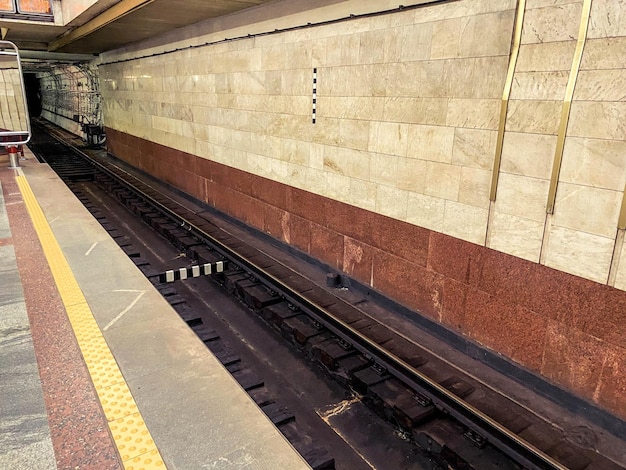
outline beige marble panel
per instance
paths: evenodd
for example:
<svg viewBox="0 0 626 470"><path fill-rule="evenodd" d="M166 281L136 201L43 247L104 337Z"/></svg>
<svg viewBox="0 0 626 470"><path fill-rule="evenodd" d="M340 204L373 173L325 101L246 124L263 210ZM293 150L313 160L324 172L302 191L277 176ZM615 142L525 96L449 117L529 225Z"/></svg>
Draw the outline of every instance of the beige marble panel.
<svg viewBox="0 0 626 470"><path fill-rule="evenodd" d="M335 173L330 173L326 172L325 177L324 196L342 201L344 202L348 200L350 196L351 178L346 176ZM286 182L290 180L280 180Z"/></svg>
<svg viewBox="0 0 626 470"><path fill-rule="evenodd" d="M564 41L560 42L554 42L530 44L521 44L518 59L516 65L516 72L559 71L570 71L572 59L576 44L575 41ZM527 2L526 8L529 9Z"/></svg>
<svg viewBox="0 0 626 470"><path fill-rule="evenodd" d="M581 70L610 69L618 69L623 67L623 58L626 57L626 37L609 37L611 38L588 39L586 42L581 65Z"/></svg>
<svg viewBox="0 0 626 470"><path fill-rule="evenodd" d="M487 129L496 130L498 126L500 106L501 100L494 99L490 100L484 99L449 99L448 110L446 122L447 126L468 128Z"/></svg>
<svg viewBox="0 0 626 470"><path fill-rule="evenodd" d="M478 57L489 56L508 55L510 50L511 44L510 40L512 32L515 12L512 10L507 10L490 13L466 17L462 19L461 28L461 40L459 48L459 57Z"/></svg>
<svg viewBox="0 0 626 470"><path fill-rule="evenodd" d="M328 146L324 148L323 159L323 169L328 172L341 174L348 177L369 180L370 176L370 163L371 155L366 152L338 147L332 147Z"/></svg>
<svg viewBox="0 0 626 470"><path fill-rule="evenodd" d="M582 7L582 2L576 2L526 10L524 21L524 27L522 33L522 44L554 42L573 40L577 39L580 22Z"/></svg>
<svg viewBox="0 0 626 470"><path fill-rule="evenodd" d="M544 223L495 211L490 222L490 239L488 243L489 247L496 250L534 262L538 262L540 254L544 229Z"/></svg>
<svg viewBox="0 0 626 470"><path fill-rule="evenodd" d="M485 241L487 220L488 218L488 210L451 201L445 201L443 232L451 236L484 246Z"/></svg>
<svg viewBox="0 0 626 470"><path fill-rule="evenodd" d="M443 80L443 73L444 61L430 61L402 62L390 64L384 68L386 84L386 96L392 96L419 97L440 97L444 96L446 84Z"/></svg>
<svg viewBox="0 0 626 470"><path fill-rule="evenodd" d="M498 189L495 208L499 212L520 217L528 218L537 222L544 222L546 215L546 206L549 187L549 181L509 174L505 173L501 173L499 179Z"/></svg>
<svg viewBox="0 0 626 470"><path fill-rule="evenodd" d="M488 130L456 128L452 156L452 163L466 167L478 168L487 170L492 168L494 159L497 137L497 132Z"/></svg>
<svg viewBox="0 0 626 470"><path fill-rule="evenodd" d="M568 135L579 137L585 137L614 140L626 140L626 102L574 102L571 109L568 130Z"/></svg>
<svg viewBox="0 0 626 470"><path fill-rule="evenodd" d="M474 90L476 86L475 76L483 71L477 72L476 62L476 58L461 58L457 59L450 59L444 60L444 67L442 80L444 84L443 92L445 97L458 98L472 98L474 95Z"/></svg>
<svg viewBox="0 0 626 470"><path fill-rule="evenodd" d="M381 154L372 154L370 160L370 181L379 184L394 187L396 184L398 172L398 163L399 157L391 155Z"/></svg>
<svg viewBox="0 0 626 470"><path fill-rule="evenodd" d="M431 43L433 35L433 27L431 22L424 24L413 24L402 27L399 31L398 38L401 46L400 61L407 61L428 60L430 56Z"/></svg>
<svg viewBox="0 0 626 470"><path fill-rule="evenodd" d="M458 196L458 202L472 206L484 208L489 208L489 197L491 177L491 171L474 168L463 167L461 171L461 177Z"/></svg>
<svg viewBox="0 0 626 470"><path fill-rule="evenodd" d="M603 284L607 282L614 245L614 239L607 238L561 227L552 227L550 233L546 250L545 262L547 266L595 281Z"/></svg>
<svg viewBox="0 0 626 470"><path fill-rule="evenodd" d="M565 92L570 72L562 71L549 72L528 72L516 73L514 77L511 92L511 99L518 100L530 100L553 101L563 100L565 96Z"/></svg>
<svg viewBox="0 0 626 470"><path fill-rule="evenodd" d="M626 290L626 238L622 245L621 249L621 253L619 258L619 262L616 275L614 287L622 290Z"/></svg>
<svg viewBox="0 0 626 470"><path fill-rule="evenodd" d="M325 145L313 143L310 143L309 156L309 162L310 168L317 170L324 170L324 165L325 153L327 148ZM328 147L330 153L334 151L335 147ZM369 162L369 156L368 159Z"/></svg>
<svg viewBox="0 0 626 470"><path fill-rule="evenodd" d="M501 99L503 94L504 86L508 69L509 60L509 56L496 56L494 57L480 57L475 59L476 71L474 75L473 92L472 97L477 98L482 98Z"/></svg>
<svg viewBox="0 0 626 470"><path fill-rule="evenodd" d="M610 238L615 238L617 229L617 222L622 200L622 192L560 182L557 190L553 223L556 226L564 227Z"/></svg>
<svg viewBox="0 0 626 470"><path fill-rule="evenodd" d="M372 97L387 96L389 87L389 80L395 80L395 77L388 77L389 64L384 63L382 64L368 64L350 67L345 67L349 72L348 77L347 92L344 96L359 96Z"/></svg>
<svg viewBox="0 0 626 470"><path fill-rule="evenodd" d="M357 179L351 179L349 192L345 201L345 202L364 209L372 211L376 211L377 184Z"/></svg>
<svg viewBox="0 0 626 470"><path fill-rule="evenodd" d="M395 180L395 186L400 189L402 189L416 193L424 193L427 166L425 161L411 158L397 157L397 176Z"/></svg>
<svg viewBox="0 0 626 470"><path fill-rule="evenodd" d="M584 70L579 72L574 95L574 100L589 101L626 101L626 70L622 69L614 69L612 70Z"/></svg>
<svg viewBox="0 0 626 470"><path fill-rule="evenodd" d="M588 35L589 38L598 38L626 36L626 1L622 0L595 0L592 4Z"/></svg>
<svg viewBox="0 0 626 470"><path fill-rule="evenodd" d="M339 140L339 145L350 149L367 150L370 133L371 121L344 119L340 121Z"/></svg>
<svg viewBox="0 0 626 470"><path fill-rule="evenodd" d="M391 33L383 30L366 32L360 35L358 63L363 64L381 63L385 61L385 45L387 41L387 36Z"/></svg>
<svg viewBox="0 0 626 470"><path fill-rule="evenodd" d="M615 191L622 191L626 184L626 141L591 139L568 137L565 142L563 158L560 175L560 180L564 182L614 190Z"/></svg>
<svg viewBox="0 0 626 470"><path fill-rule="evenodd" d="M421 98L399 97L384 98L384 106L383 119L386 121L421 124L445 125L447 116L448 100L445 98Z"/></svg>
<svg viewBox="0 0 626 470"><path fill-rule="evenodd" d="M451 127L416 125L409 126L408 141L408 149L407 156L418 159L441 162L450 163L452 159L452 155L455 130Z"/></svg>
<svg viewBox="0 0 626 470"><path fill-rule="evenodd" d="M375 209L378 213L401 220L405 220L407 214L408 192L406 191L384 185L378 185L376 199Z"/></svg>
<svg viewBox="0 0 626 470"><path fill-rule="evenodd" d="M352 34L346 35L345 33L342 35L327 38L326 61L328 65L351 65L359 63L359 54L360 34Z"/></svg>
<svg viewBox="0 0 626 470"><path fill-rule="evenodd" d="M449 200L456 201L458 200L459 189L461 180L461 167L445 163L426 161L426 174L424 190L424 194Z"/></svg>
<svg viewBox="0 0 626 470"><path fill-rule="evenodd" d="M406 156L407 152L408 138L408 125L404 124L385 122L371 122L368 150L373 152L401 156Z"/></svg>
<svg viewBox="0 0 626 470"><path fill-rule="evenodd" d="M506 126L507 131L530 133L557 135L560 118L563 105L562 101L510 100L508 108Z"/></svg>
<svg viewBox="0 0 626 470"><path fill-rule="evenodd" d="M510 132L506 132L504 137L501 164L501 171L517 175L543 179L550 179L557 141L557 137L552 135L533 134Z"/></svg>
<svg viewBox="0 0 626 470"><path fill-rule="evenodd" d="M309 166L310 147L310 143L291 139L281 139L281 152L280 156L281 160L287 161L298 165ZM248 147L248 151L254 151L253 147Z"/></svg>
<svg viewBox="0 0 626 470"><path fill-rule="evenodd" d="M430 55L430 59L438 59L457 58L459 55L459 51L461 36L461 17L447 19L432 23L432 39Z"/></svg>
<svg viewBox="0 0 626 470"><path fill-rule="evenodd" d="M421 194L409 193L408 198L407 216L406 221L415 225L440 232L443 232L445 205L446 201L442 199Z"/></svg>

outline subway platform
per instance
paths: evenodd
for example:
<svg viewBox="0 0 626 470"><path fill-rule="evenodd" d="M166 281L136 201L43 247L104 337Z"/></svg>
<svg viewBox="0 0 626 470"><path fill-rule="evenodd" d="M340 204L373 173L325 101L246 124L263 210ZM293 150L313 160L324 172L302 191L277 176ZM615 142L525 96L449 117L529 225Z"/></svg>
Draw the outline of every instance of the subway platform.
<svg viewBox="0 0 626 470"><path fill-rule="evenodd" d="M201 469L295 469L310 468L227 371L46 164L39 164L27 148L19 169L8 169L8 158L0 155L0 469Z"/></svg>

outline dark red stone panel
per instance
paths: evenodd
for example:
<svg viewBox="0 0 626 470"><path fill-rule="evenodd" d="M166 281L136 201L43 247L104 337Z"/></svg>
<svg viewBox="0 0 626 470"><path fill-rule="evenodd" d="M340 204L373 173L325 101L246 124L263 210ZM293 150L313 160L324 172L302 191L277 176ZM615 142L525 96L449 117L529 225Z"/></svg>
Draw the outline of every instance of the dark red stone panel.
<svg viewBox="0 0 626 470"><path fill-rule="evenodd" d="M443 276L421 266L376 249L373 265L373 287L401 303L417 310L421 313L440 322L443 297Z"/></svg>
<svg viewBox="0 0 626 470"><path fill-rule="evenodd" d="M602 366L606 361L608 350L606 343L584 333L573 329L568 325L550 321L547 331L544 360L541 372L545 377L582 395L590 398L594 397L602 372Z"/></svg>
<svg viewBox="0 0 626 470"><path fill-rule="evenodd" d="M467 296L464 322L466 333L480 343L509 357L528 368L535 371L540 371L542 362L548 320L524 308L470 287Z"/></svg>
<svg viewBox="0 0 626 470"><path fill-rule="evenodd" d="M197 157L196 169L198 176L203 178L212 180L212 172L214 165L214 163L208 159Z"/></svg>
<svg viewBox="0 0 626 470"><path fill-rule="evenodd" d="M295 215L289 215L289 230L290 236L289 243L302 251L306 253L310 253L311 245L311 223L307 220Z"/></svg>
<svg viewBox="0 0 626 470"><path fill-rule="evenodd" d="M597 402L602 406L612 411L624 419L626 419L626 349L617 347L612 348L608 351L602 373L600 386L597 395Z"/></svg>
<svg viewBox="0 0 626 470"><path fill-rule="evenodd" d="M268 204L284 210L287 210L290 191L290 187L280 183L261 177L256 177L254 184L255 189L259 199Z"/></svg>
<svg viewBox="0 0 626 470"><path fill-rule="evenodd" d="M463 283L450 278L444 278L443 289L443 307L441 313L441 322L459 332L466 333L467 331L465 324L465 315L467 298L470 287Z"/></svg>
<svg viewBox="0 0 626 470"><path fill-rule="evenodd" d="M241 203L240 207L241 215L239 218L251 226L260 230L264 230L265 218L265 212L266 204L256 199L244 195L241 199Z"/></svg>
<svg viewBox="0 0 626 470"><path fill-rule="evenodd" d="M333 204L330 200L321 196L296 188L289 188L287 196L287 211L321 226L327 227L327 206Z"/></svg>
<svg viewBox="0 0 626 470"><path fill-rule="evenodd" d="M343 235L317 224L311 223L310 254L314 257L319 259L337 269L342 270L344 247L344 239Z"/></svg>
<svg viewBox="0 0 626 470"><path fill-rule="evenodd" d="M482 255L486 248L458 239L436 232L431 232L427 266L431 269L447 277L468 285L476 285L480 276L482 267Z"/></svg>
<svg viewBox="0 0 626 470"><path fill-rule="evenodd" d="M372 269L374 260L375 252L374 248L349 237L344 237L343 271L353 278L369 286L372 280Z"/></svg>
<svg viewBox="0 0 626 470"><path fill-rule="evenodd" d="M290 215L285 211L266 204L264 208L264 223L263 230L270 235L282 241L286 241L290 239L290 230L289 221Z"/></svg>

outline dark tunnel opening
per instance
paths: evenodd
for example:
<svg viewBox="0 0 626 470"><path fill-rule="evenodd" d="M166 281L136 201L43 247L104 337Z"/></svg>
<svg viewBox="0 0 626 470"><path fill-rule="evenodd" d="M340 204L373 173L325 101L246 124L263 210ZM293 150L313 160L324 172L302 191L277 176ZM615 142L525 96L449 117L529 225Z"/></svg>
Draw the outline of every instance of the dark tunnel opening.
<svg viewBox="0 0 626 470"><path fill-rule="evenodd" d="M40 87L40 82L35 73L24 73L24 81L27 104L30 117L35 118L40 116L42 111L42 105Z"/></svg>

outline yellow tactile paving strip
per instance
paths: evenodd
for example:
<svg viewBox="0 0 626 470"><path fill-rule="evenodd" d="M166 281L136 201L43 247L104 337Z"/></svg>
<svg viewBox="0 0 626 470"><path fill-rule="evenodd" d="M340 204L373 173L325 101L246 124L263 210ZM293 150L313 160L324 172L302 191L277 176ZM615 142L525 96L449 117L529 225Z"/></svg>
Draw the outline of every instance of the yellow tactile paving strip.
<svg viewBox="0 0 626 470"><path fill-rule="evenodd" d="M24 175L18 175L16 179L53 276L103 409L113 438L126 470L155 469L162 469L166 468L115 360L95 320L88 304L36 199Z"/></svg>

